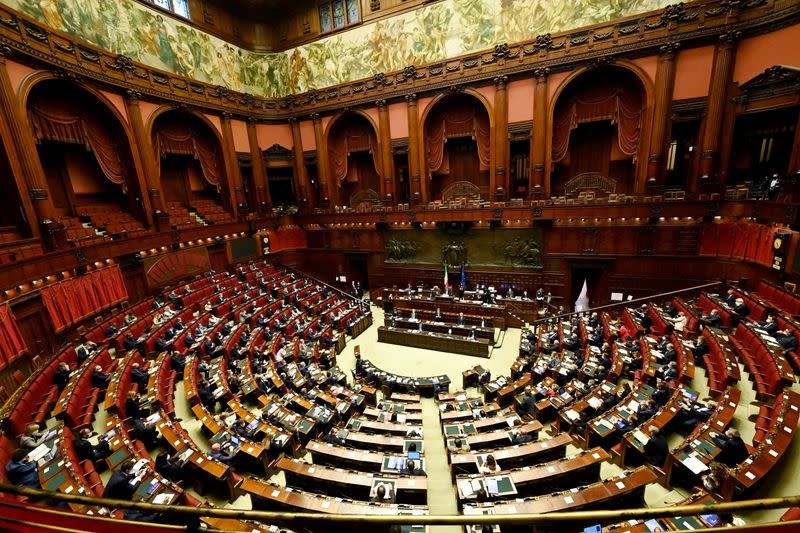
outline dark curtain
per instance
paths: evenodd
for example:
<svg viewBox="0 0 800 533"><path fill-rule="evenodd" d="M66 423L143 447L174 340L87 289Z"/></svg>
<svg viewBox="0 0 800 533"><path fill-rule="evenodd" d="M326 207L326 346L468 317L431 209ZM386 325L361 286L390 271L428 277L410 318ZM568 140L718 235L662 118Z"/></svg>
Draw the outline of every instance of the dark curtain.
<svg viewBox="0 0 800 533"><path fill-rule="evenodd" d="M612 144L614 136L614 126L607 122L597 122L595 123L583 124L574 131L573 140L570 144L570 172L573 177L586 172L594 172L608 177L609 164Z"/></svg>
<svg viewBox="0 0 800 533"><path fill-rule="evenodd" d="M374 168L379 176L383 175L380 162L380 154L376 135L373 128L364 120L349 121L342 125L337 124L329 136L328 150L329 154L330 169L339 184L345 181L350 182L359 182L358 169L349 169L348 157L352 152L367 151L372 157Z"/></svg>
<svg viewBox="0 0 800 533"><path fill-rule="evenodd" d="M120 155L120 147L115 140L116 133L102 123L103 117L87 110L69 99L39 98L32 102L28 111L29 118L37 143L45 140L85 145L86 149L93 152L104 175L113 183L122 187L124 193L127 189L126 178L127 171Z"/></svg>
<svg viewBox="0 0 800 533"><path fill-rule="evenodd" d="M641 91L638 87L634 87L622 77L610 75L599 77L595 76L589 81L575 81L576 85L568 89L559 99L554 115L552 150L552 158L555 163L566 157L570 143L570 137L579 124L603 120L610 120L617 125L617 138L620 152L633 157L638 150L643 106Z"/></svg>
<svg viewBox="0 0 800 533"><path fill-rule="evenodd" d="M159 159L168 153L190 155L199 161L203 175L207 181L219 191L224 180L224 173L220 164L216 143L205 135L198 132L190 126L178 122L173 121L160 124L154 135L154 150L157 161L157 168L160 168Z"/></svg>
<svg viewBox="0 0 800 533"><path fill-rule="evenodd" d="M14 316L8 304L0 304L0 369L4 368L8 362L12 361L24 353L27 349Z"/></svg>
<svg viewBox="0 0 800 533"><path fill-rule="evenodd" d="M489 169L490 161L490 126L488 114L480 103L471 98L456 100L446 100L438 105L426 120L425 127L425 143L424 148L429 173L448 174L450 160L447 147L448 138L470 137L476 141L480 170L484 171Z"/></svg>

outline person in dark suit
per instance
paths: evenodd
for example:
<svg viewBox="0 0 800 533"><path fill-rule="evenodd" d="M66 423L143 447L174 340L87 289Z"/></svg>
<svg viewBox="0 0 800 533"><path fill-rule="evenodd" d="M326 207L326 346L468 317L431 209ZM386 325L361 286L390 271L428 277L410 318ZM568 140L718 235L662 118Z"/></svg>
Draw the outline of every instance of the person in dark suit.
<svg viewBox="0 0 800 533"><path fill-rule="evenodd" d="M747 458L750 454L738 431L733 428L728 428L725 434L719 434L712 436L712 440L721 450L719 454L716 458L716 461L724 464L730 467L735 467Z"/></svg>
<svg viewBox="0 0 800 533"><path fill-rule="evenodd" d="M156 457L155 464L155 471L173 483L177 483L181 481L181 473L179 464L168 452L162 452Z"/></svg>
<svg viewBox="0 0 800 533"><path fill-rule="evenodd" d="M113 337L118 331L117 327L115 325L111 324L104 330L105 337L108 338Z"/></svg>
<svg viewBox="0 0 800 533"><path fill-rule="evenodd" d="M660 432L656 426L650 426L648 430L651 436L644 448L644 457L646 462L652 465L660 468L664 466L667 457L669 453L669 448L667 440Z"/></svg>
<svg viewBox="0 0 800 533"><path fill-rule="evenodd" d="M103 372L101 365L96 365L93 370L90 380L92 387L96 388L105 389L107 388L110 380L110 374Z"/></svg>
<svg viewBox="0 0 800 533"><path fill-rule="evenodd" d="M717 309L712 309L708 315L704 315L699 318L699 322L707 326L714 328L720 328L722 324L722 318Z"/></svg>
<svg viewBox="0 0 800 533"><path fill-rule="evenodd" d="M158 432L153 426L153 424L146 422L144 419L137 417L130 419L131 427L129 433L130 437L143 443L147 449L151 449L157 446L159 438Z"/></svg>
<svg viewBox="0 0 800 533"><path fill-rule="evenodd" d="M733 311L738 319L743 319L747 317L750 313L749 307L747 306L742 298L737 298L733 307Z"/></svg>
<svg viewBox="0 0 800 533"><path fill-rule="evenodd" d="M234 450L232 450L230 446L226 444L224 448L220 443L214 443L211 448L209 455L210 457L231 467L233 467Z"/></svg>
<svg viewBox="0 0 800 533"><path fill-rule="evenodd" d="M677 361L677 351L672 343L668 343L665 350L659 361L659 362L663 364L667 364L671 362Z"/></svg>
<svg viewBox="0 0 800 533"><path fill-rule="evenodd" d="M37 489L41 489L37 463L29 459L27 454L30 451L26 449L17 449L12 455L11 461L6 464L6 473L10 482L17 486Z"/></svg>
<svg viewBox="0 0 800 533"><path fill-rule="evenodd" d="M140 363L133 363L131 373L131 381L138 384L140 392L146 390L149 380L149 375L147 371L141 368Z"/></svg>
<svg viewBox="0 0 800 533"><path fill-rule="evenodd" d="M179 376L179 380L182 376L186 362L186 357L177 351L172 351L170 359L170 366L171 370L176 372Z"/></svg>
<svg viewBox="0 0 800 533"><path fill-rule="evenodd" d="M58 364L58 366L53 376L53 383L57 386L59 391L63 391L69 381L72 371L69 366L66 362L63 361Z"/></svg>
<svg viewBox="0 0 800 533"><path fill-rule="evenodd" d="M715 411L717 407L717 403L709 399L705 405L694 402L688 405L682 405L678 413L675 417L680 431L687 433L692 431L700 424L706 422Z"/></svg>
<svg viewBox="0 0 800 533"><path fill-rule="evenodd" d="M96 445L92 444L89 440L92 434L91 428L82 428L74 441L74 445L77 456L81 460L89 460L93 462L101 461L110 455L111 451L107 442L101 441Z"/></svg>
<svg viewBox="0 0 800 533"><path fill-rule="evenodd" d="M408 475L418 476L422 476L426 475L423 469L418 467L417 466L414 460L409 459L403 468L401 473Z"/></svg>
<svg viewBox="0 0 800 533"><path fill-rule="evenodd" d="M133 461L127 460L112 475L107 484L103 493L103 498L132 501L137 486L141 480L132 471L134 465Z"/></svg>
<svg viewBox="0 0 800 533"><path fill-rule="evenodd" d="M776 340L781 346L784 350L789 351L797 351L798 345L797 339L793 333L788 329L784 329L776 332L774 336Z"/></svg>
<svg viewBox="0 0 800 533"><path fill-rule="evenodd" d="M653 400L644 400L640 405L637 412L638 414L639 420L644 421L649 419L656 414L657 410L654 405Z"/></svg>
<svg viewBox="0 0 800 533"><path fill-rule="evenodd" d="M666 381L671 381L677 379L679 375L680 371L676 363L678 362L672 361L665 367L661 367L657 373L660 373L663 380Z"/></svg>
<svg viewBox="0 0 800 533"><path fill-rule="evenodd" d="M691 349L696 362L702 361L705 356L709 353L710 349L704 335L699 335Z"/></svg>
<svg viewBox="0 0 800 533"><path fill-rule="evenodd" d="M215 398L208 382L204 381L198 384L198 396L201 402L206 409L212 412L212 413L216 411L217 399Z"/></svg>
<svg viewBox="0 0 800 533"><path fill-rule="evenodd" d="M665 405L669 399L670 393L666 382L663 381L658 383L656 389L651 396L653 400L657 406L661 407Z"/></svg>
<svg viewBox="0 0 800 533"><path fill-rule="evenodd" d="M737 298L735 291L733 289L729 289L724 299L725 302L728 306L733 307L735 306Z"/></svg>
<svg viewBox="0 0 800 533"><path fill-rule="evenodd" d="M127 351L133 350L137 347L138 343L137 339L135 337L132 332L128 332L125 337L123 341L123 348Z"/></svg>
<svg viewBox="0 0 800 533"><path fill-rule="evenodd" d="M147 409L141 404L143 403L141 397L134 391L130 391L125 403L125 417L140 418L147 416Z"/></svg>
<svg viewBox="0 0 800 533"><path fill-rule="evenodd" d="M530 387L526 387L524 396L521 399L517 406L517 411L520 416L525 417L530 417L534 415L535 409L535 399L533 395Z"/></svg>
<svg viewBox="0 0 800 533"><path fill-rule="evenodd" d="M768 315L765 320L765 321L757 323L759 327L768 333L768 334L773 335L778 331L778 324L775 319L774 315Z"/></svg>
<svg viewBox="0 0 800 533"><path fill-rule="evenodd" d="M80 368L89 357L93 353L97 346L94 342L90 341L84 339L82 345L78 347L76 351L77 359L77 364Z"/></svg>

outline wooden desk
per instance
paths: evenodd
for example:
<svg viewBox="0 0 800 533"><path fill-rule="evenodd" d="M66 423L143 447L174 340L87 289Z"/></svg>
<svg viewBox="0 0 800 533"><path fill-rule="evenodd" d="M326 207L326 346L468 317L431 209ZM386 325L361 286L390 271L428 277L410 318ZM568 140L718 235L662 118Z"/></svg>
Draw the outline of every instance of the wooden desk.
<svg viewBox="0 0 800 533"><path fill-rule="evenodd" d="M408 397L413 399L401 400L397 400L412 403L419 403L421 394L427 397L433 397L434 391L437 387L441 389L448 390L450 383L450 378L446 375L435 376L418 378L414 377L402 376L382 370L373 365L370 361L366 359L362 361L362 366L365 371L371 371L375 380L379 382L382 388L388 388L392 395L397 392L404 393L410 393ZM394 400L394 396L389 398Z"/></svg>
<svg viewBox="0 0 800 533"><path fill-rule="evenodd" d="M491 453L495 458L498 464L505 470L536 464L553 459L557 459L565 456L567 445L572 443L572 438L566 433L560 433L553 437L518 445L495 448L477 453L473 452L459 453L450 453L450 460L454 473L477 473L478 467L476 456Z"/></svg>
<svg viewBox="0 0 800 533"><path fill-rule="evenodd" d="M405 457L394 454L389 454L378 451L359 450L336 445L316 440L309 442L306 448L311 454L312 459L315 464L327 465L342 468L352 469L364 472L381 472L385 459L390 456Z"/></svg>
<svg viewBox="0 0 800 533"><path fill-rule="evenodd" d="M503 444L508 444L512 441L508 434L512 428L507 429L502 429L467 436L466 440L472 450L478 450L486 448L491 448ZM524 424L512 427L514 431L524 434L536 436L542 428L542 423L536 420Z"/></svg>
<svg viewBox="0 0 800 533"><path fill-rule="evenodd" d="M421 439L423 433L421 425L415 425L400 423L383 422L364 418L352 418L347 425L348 430L369 433L406 436L409 431L416 432Z"/></svg>
<svg viewBox="0 0 800 533"><path fill-rule="evenodd" d="M594 508L613 509L628 507L638 507L643 503L644 489L650 483L656 481L657 475L647 467L641 467L632 472L618 476L602 482L596 483L575 492L571 491L528 499L504 503L469 504L464 506L465 514L470 507L474 513L475 509L490 508L494 514L541 513L548 513L560 511L571 511Z"/></svg>
<svg viewBox="0 0 800 533"><path fill-rule="evenodd" d="M284 510L298 512L312 512L330 514L390 515L414 514L421 515L428 514L427 506L411 506L400 504L375 504L366 502L349 500L338 497L323 496L299 490L289 490L285 487L253 478L246 478L241 485L242 490L251 495L254 509L273 510ZM347 528L351 530L357 530L386 531L386 526L374 526L369 528L355 524ZM329 526L312 528L317 531L329 531Z"/></svg>
<svg viewBox="0 0 800 533"><path fill-rule="evenodd" d="M490 341L478 338L473 340L461 336L451 335L446 333L424 332L380 326L378 330L378 341L388 343L459 354L488 358L491 345Z"/></svg>
<svg viewBox="0 0 800 533"><path fill-rule="evenodd" d="M408 298L398 291L393 294L393 306L405 309L427 310L435 312L438 308L443 313L453 315L464 314L465 320L476 319L479 324L480 318L491 319L494 327L506 330L507 318L507 312L506 305L486 305L478 302L420 298L414 297ZM385 294L384 300L385 302L389 294ZM512 300L515 304L519 301Z"/></svg>
<svg viewBox="0 0 800 533"><path fill-rule="evenodd" d="M586 483L595 482L599 480L601 464L609 459L610 455L600 447L581 453L577 456L512 470L503 470L497 474L508 475L516 488L516 493L522 496L531 496L549 493L561 489L568 489ZM483 475L456 475L456 481L459 486L462 480L479 478ZM464 497L459 491L459 496L462 503L467 500L474 500L474 496ZM484 460L489 454L481 454L477 457ZM490 499L503 498L502 494L495 497L488 495Z"/></svg>
<svg viewBox="0 0 800 533"><path fill-rule="evenodd" d="M371 490L376 480L386 480L393 485L398 503L417 504L425 504L427 500L427 478L422 476L406 476L402 477L382 475L364 472L344 470L316 464L310 464L294 459L284 458L278 460L276 466L284 472L287 485L315 491L323 490L329 493L361 500L369 500Z"/></svg>
<svg viewBox="0 0 800 533"><path fill-rule="evenodd" d="M458 325L457 323L447 323L434 320L418 319L405 319L386 316L384 320L384 327L410 331L419 331L420 326L422 332L430 332L452 336L458 338L467 338L474 330L476 338L488 341L493 344L495 340L494 335L494 329L477 326Z"/></svg>

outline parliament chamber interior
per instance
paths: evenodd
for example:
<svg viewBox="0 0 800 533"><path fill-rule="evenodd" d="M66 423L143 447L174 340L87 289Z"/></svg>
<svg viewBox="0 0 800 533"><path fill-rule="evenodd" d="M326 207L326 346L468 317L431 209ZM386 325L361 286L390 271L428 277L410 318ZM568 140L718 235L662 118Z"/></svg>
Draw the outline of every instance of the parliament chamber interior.
<svg viewBox="0 0 800 533"><path fill-rule="evenodd" d="M800 417L800 1L796 0L507 0L1 0L0 22L0 531L267 532L535 532L623 533L730 528L742 531L800 531L800 446L795 435Z"/></svg>

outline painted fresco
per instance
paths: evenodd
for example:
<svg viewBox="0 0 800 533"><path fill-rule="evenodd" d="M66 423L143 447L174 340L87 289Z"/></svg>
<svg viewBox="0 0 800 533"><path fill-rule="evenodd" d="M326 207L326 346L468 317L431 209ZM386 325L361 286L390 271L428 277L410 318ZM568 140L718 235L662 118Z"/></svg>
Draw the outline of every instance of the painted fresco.
<svg viewBox="0 0 800 533"><path fill-rule="evenodd" d="M496 44L523 41L543 33L554 33L660 8L670 4L673 0L447 0L373 23L360 26L284 52L265 54L248 52L132 0L0 0L11 7L48 25L114 53L126 55L141 63L205 82L264 97L279 97L365 78L377 73L399 70L408 65L428 63L492 47Z"/></svg>

